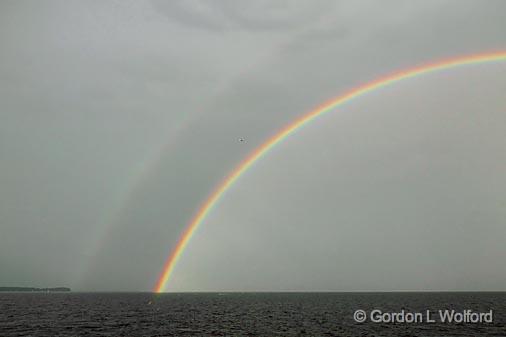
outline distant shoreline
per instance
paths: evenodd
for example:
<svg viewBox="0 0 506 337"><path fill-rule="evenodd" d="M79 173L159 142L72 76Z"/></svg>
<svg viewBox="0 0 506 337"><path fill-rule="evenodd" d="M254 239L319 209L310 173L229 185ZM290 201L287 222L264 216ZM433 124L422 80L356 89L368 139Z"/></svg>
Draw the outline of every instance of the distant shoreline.
<svg viewBox="0 0 506 337"><path fill-rule="evenodd" d="M64 287L43 288L29 287L0 287L0 292L70 292L71 290L70 288Z"/></svg>

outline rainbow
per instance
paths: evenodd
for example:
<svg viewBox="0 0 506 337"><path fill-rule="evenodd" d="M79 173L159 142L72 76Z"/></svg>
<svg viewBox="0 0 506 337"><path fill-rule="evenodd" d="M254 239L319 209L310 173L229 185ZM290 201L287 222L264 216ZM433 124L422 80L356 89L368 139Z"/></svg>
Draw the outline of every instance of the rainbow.
<svg viewBox="0 0 506 337"><path fill-rule="evenodd" d="M385 76L352 89L337 97L323 104L292 122L279 131L248 155L218 186L210 195L200 208L182 233L175 248L171 252L164 265L163 270L154 288L157 293L163 292L169 280L180 257L197 229L227 190L258 160L268 153L272 148L311 121L339 106L361 96L394 83L421 75L441 70L467 65L498 61L506 61L506 51L498 51L489 53L470 55L453 58L419 66Z"/></svg>

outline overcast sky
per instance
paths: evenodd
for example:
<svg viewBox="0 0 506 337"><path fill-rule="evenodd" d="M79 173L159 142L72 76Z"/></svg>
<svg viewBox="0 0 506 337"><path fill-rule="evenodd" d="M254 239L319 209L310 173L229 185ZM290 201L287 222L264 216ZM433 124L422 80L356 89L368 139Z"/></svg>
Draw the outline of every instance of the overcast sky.
<svg viewBox="0 0 506 337"><path fill-rule="evenodd" d="M0 1L0 286L69 286L76 290L151 290L182 230L215 186L252 150L288 122L348 89L400 69L448 57L506 49L506 1L235 1ZM506 63L492 63L464 67L414 78L364 96L308 125L278 146L237 181L199 228L177 267L167 291L232 290L506 290L505 248L506 226L506 138Z"/></svg>

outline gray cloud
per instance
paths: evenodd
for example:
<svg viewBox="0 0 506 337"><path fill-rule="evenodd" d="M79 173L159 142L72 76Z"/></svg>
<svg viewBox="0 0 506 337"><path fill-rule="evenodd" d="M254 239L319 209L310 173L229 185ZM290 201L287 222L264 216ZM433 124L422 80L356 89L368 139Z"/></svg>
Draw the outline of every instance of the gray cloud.
<svg viewBox="0 0 506 337"><path fill-rule="evenodd" d="M242 158L287 122L349 88L393 71L443 57L505 48L504 2L447 1L383 2L298 3L269 9L267 3L252 4L188 2L51 2L48 6L32 1L2 3L0 26L0 118L0 183L0 284L68 285L81 290L150 290L162 265L186 223L215 186ZM494 103L504 90L500 66L450 72L441 84L431 78L419 82L365 99L345 114L336 114L293 137L247 174L220 204L194 238L175 275L173 290L231 289L313 289L398 288L498 288L506 276L485 257L505 257L500 247L502 208L503 158L496 155L505 144L500 135L501 107ZM441 97L450 110L463 110L468 118L441 120L444 111L420 93L440 87L442 93L457 96L463 107ZM396 277L408 269L414 277L386 278L383 270ZM466 76L472 76L476 90L465 87ZM490 119L473 119L473 107ZM438 237L431 234L444 222L448 225ZM419 256L419 270L405 260ZM416 108L406 99L394 105L403 94L417 102ZM362 249L356 257L351 255L354 245Z"/></svg>
<svg viewBox="0 0 506 337"><path fill-rule="evenodd" d="M152 0L154 7L170 19L185 25L198 28L217 31L232 30L264 31L300 29L310 25L315 25L324 14L335 6L335 2L329 1L308 2L304 1L254 1L256 2L227 0L216 2L209 2L200 0L188 2L171 2Z"/></svg>

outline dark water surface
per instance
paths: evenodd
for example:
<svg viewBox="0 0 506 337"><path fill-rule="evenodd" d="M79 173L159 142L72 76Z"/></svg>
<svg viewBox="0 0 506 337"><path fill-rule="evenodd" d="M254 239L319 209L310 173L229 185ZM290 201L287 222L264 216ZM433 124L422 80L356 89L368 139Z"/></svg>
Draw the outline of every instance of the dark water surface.
<svg viewBox="0 0 506 337"><path fill-rule="evenodd" d="M19 336L502 336L506 336L506 293L224 293L196 293L155 295L148 293L2 293L0 297L0 337ZM359 308L369 313L376 308L384 312L424 312L429 309L435 318L439 310L452 309L459 311L468 309L478 312L488 312L493 309L493 323L426 323L371 323L368 315L366 323L356 323L352 315Z"/></svg>

